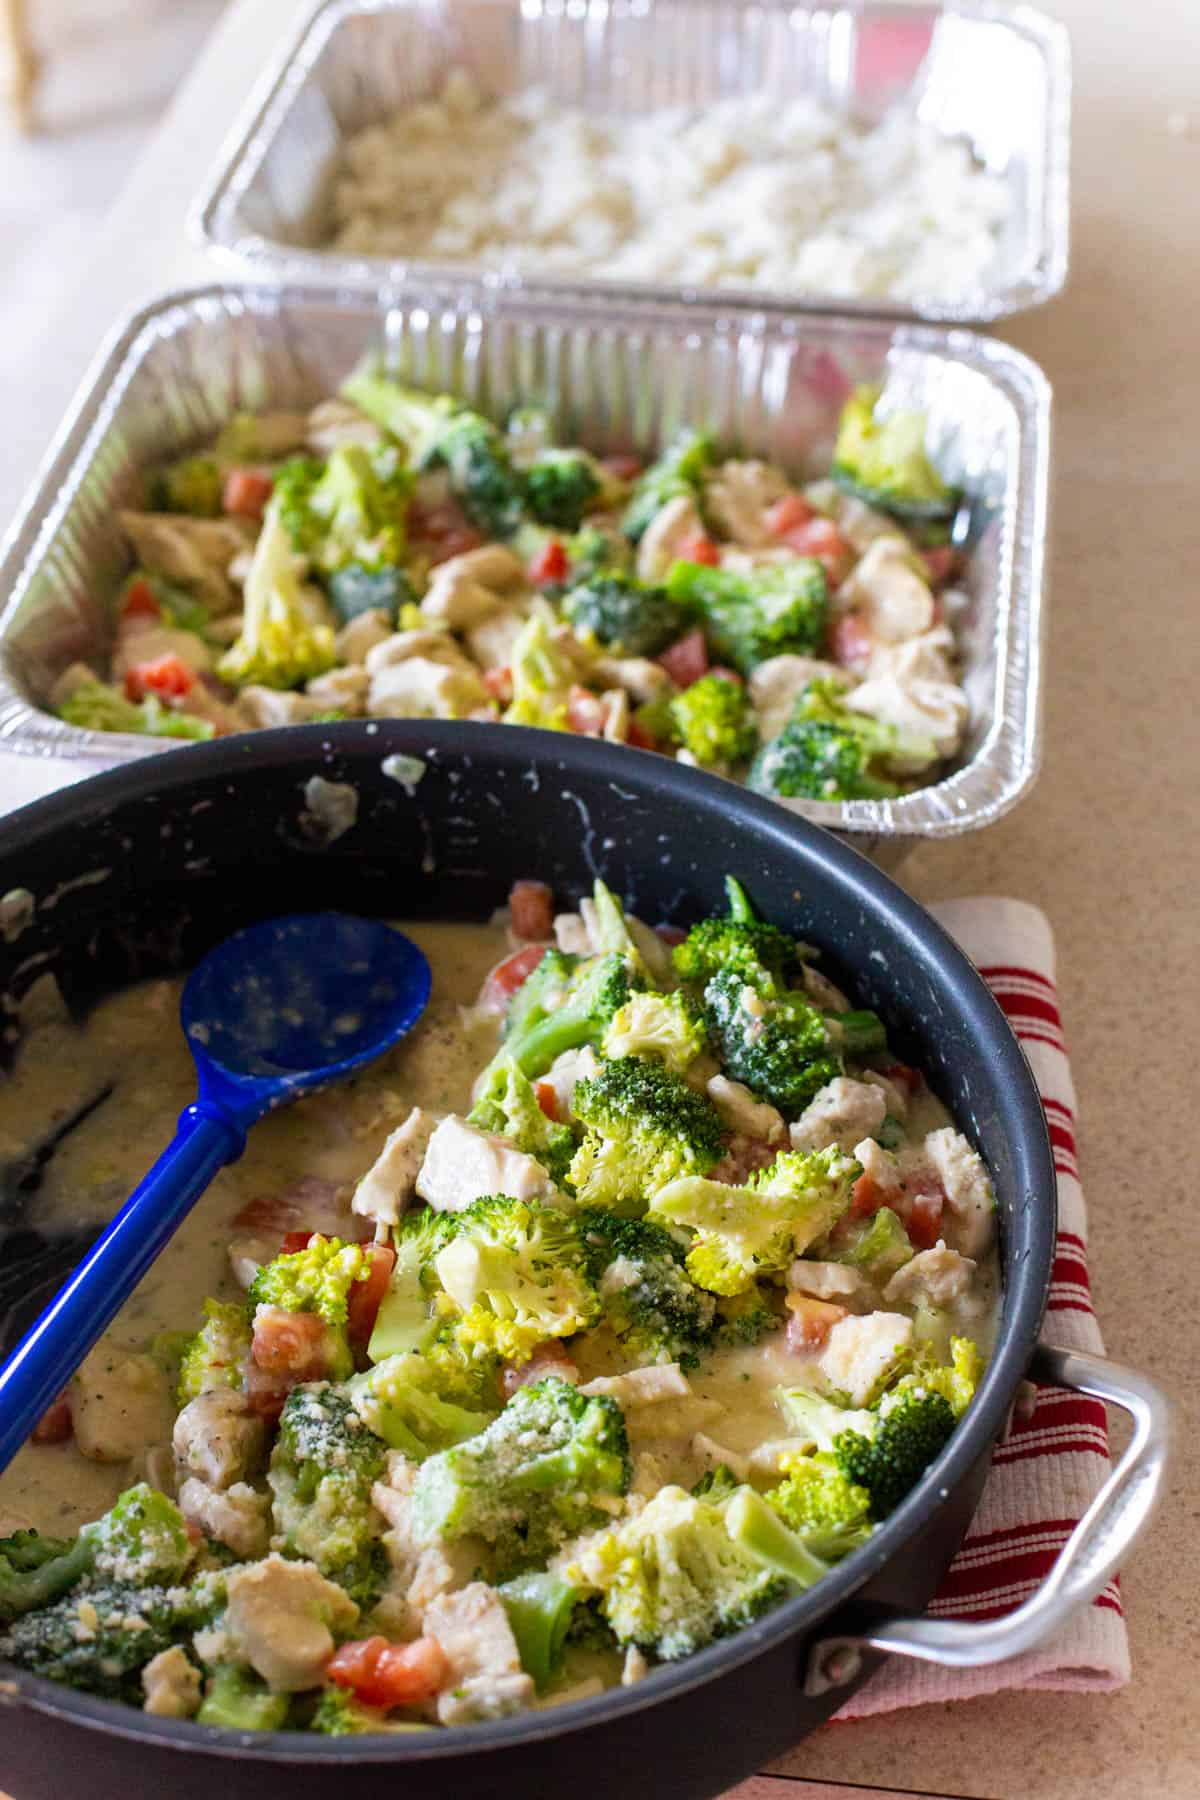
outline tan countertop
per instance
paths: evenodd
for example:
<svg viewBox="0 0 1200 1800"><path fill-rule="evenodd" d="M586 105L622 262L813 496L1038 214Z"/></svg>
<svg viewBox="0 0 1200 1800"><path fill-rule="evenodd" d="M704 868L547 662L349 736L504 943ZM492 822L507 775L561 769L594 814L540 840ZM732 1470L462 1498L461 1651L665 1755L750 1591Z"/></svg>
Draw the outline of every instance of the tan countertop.
<svg viewBox="0 0 1200 1800"><path fill-rule="evenodd" d="M1058 932L1060 991L1080 1101L1082 1173L1090 1207L1092 1283L1111 1354L1160 1377L1178 1398L1178 1443L1165 1509L1122 1577L1133 1652L1133 1685L1115 1696L1006 1695L823 1729L779 1764L780 1780L747 1783L738 1800L832 1800L868 1789L989 1800L1194 1800L1200 1792L1200 1708L1196 1696L1200 1345L1193 1292L1200 1207L1176 1144L1190 1129L1197 1099L1191 1027L1200 993L1195 956L1200 826L1200 424L1200 0L1053 0L1047 7L1072 28L1075 58L1073 279L1065 297L1004 332L1043 365L1055 388L1054 529L1045 770L1033 796L991 831L917 852L901 873L918 898L1007 891L1042 905ZM156 171L152 149L123 199L89 274L86 297L57 328L52 356L38 363L43 412L8 435L13 469L32 466L94 346L98 329L144 294L215 273L177 237L184 212L241 95L228 70L256 68L278 41L279 0L238 0L171 114L171 175ZM53 785L52 770L0 759L0 806ZM164 257L163 234L173 232L178 246Z"/></svg>

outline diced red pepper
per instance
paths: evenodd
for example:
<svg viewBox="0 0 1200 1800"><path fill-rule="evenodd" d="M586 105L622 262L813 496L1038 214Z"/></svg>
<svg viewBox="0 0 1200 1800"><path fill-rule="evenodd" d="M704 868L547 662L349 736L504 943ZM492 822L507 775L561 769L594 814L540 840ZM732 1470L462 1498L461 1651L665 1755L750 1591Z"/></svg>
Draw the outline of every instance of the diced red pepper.
<svg viewBox="0 0 1200 1800"><path fill-rule="evenodd" d="M835 661L842 666L856 670L861 669L869 662L874 648L874 637L862 615L853 610L840 615L831 622L828 633L831 653Z"/></svg>
<svg viewBox="0 0 1200 1800"><path fill-rule="evenodd" d="M718 544L706 534L697 534L683 541L680 553L683 560L708 566L718 566L720 562L720 549Z"/></svg>
<svg viewBox="0 0 1200 1800"><path fill-rule="evenodd" d="M388 1245L374 1244L368 1253L368 1265L365 1277L352 1283L348 1295L347 1333L352 1346L364 1350L371 1337L379 1309L387 1290L396 1255L394 1249Z"/></svg>
<svg viewBox="0 0 1200 1800"><path fill-rule="evenodd" d="M68 1397L64 1392L47 1408L33 1428L30 1437L34 1444L55 1444L67 1441L73 1434L73 1421Z"/></svg>
<svg viewBox="0 0 1200 1800"><path fill-rule="evenodd" d="M831 520L815 515L809 522L785 533L784 542L798 554L815 558L821 562L831 585L836 586L846 577L853 560L853 551Z"/></svg>
<svg viewBox="0 0 1200 1800"><path fill-rule="evenodd" d="M657 751L659 747L658 739L635 718L631 718L629 723L626 740L628 746L650 751Z"/></svg>
<svg viewBox="0 0 1200 1800"><path fill-rule="evenodd" d="M925 1082L921 1071L909 1065L895 1063L886 1067L882 1072L891 1082L902 1090L911 1098L921 1091Z"/></svg>
<svg viewBox="0 0 1200 1800"><path fill-rule="evenodd" d="M135 703L151 693L163 698L181 698L190 692L197 679L194 671L175 654L168 653L154 660L133 665L125 672L124 686L126 698Z"/></svg>
<svg viewBox="0 0 1200 1800"><path fill-rule="evenodd" d="M534 880L517 880L510 891L509 900L513 931L521 939L545 943L553 934L554 901L552 888L548 884Z"/></svg>
<svg viewBox="0 0 1200 1800"><path fill-rule="evenodd" d="M911 1242L920 1250L932 1248L941 1236L942 1217L945 1205L945 1194L939 1190L918 1194L913 1198L906 1223L906 1227Z"/></svg>
<svg viewBox="0 0 1200 1800"><path fill-rule="evenodd" d="M554 1122L558 1121L558 1093L552 1082L538 1081L534 1087L535 1095L540 1109L547 1118Z"/></svg>
<svg viewBox="0 0 1200 1800"><path fill-rule="evenodd" d="M814 510L799 494L789 493L770 506L764 516L767 529L774 535L781 537L808 523L814 517Z"/></svg>
<svg viewBox="0 0 1200 1800"><path fill-rule="evenodd" d="M852 1184L850 1212L857 1217L866 1217L876 1213L885 1202L885 1193L870 1174L864 1173Z"/></svg>
<svg viewBox="0 0 1200 1800"><path fill-rule="evenodd" d="M483 684L491 697L504 705L511 703L513 696L513 683L511 665L496 665L483 671L482 676Z"/></svg>
<svg viewBox="0 0 1200 1800"><path fill-rule="evenodd" d="M602 736L609 712L606 703L580 684L575 684L569 689L567 703L567 719L569 727L575 733L592 736Z"/></svg>
<svg viewBox="0 0 1200 1800"><path fill-rule="evenodd" d="M291 1376L297 1380L317 1378L324 1371L321 1367L326 1328L323 1320L315 1313L295 1313L271 1306L260 1306L255 1313L251 1351L254 1363L269 1374Z"/></svg>
<svg viewBox="0 0 1200 1800"><path fill-rule="evenodd" d="M149 582L141 577L130 582L123 597L120 610L122 619L128 619L136 617L158 618L162 617L162 607Z"/></svg>
<svg viewBox="0 0 1200 1800"><path fill-rule="evenodd" d="M708 654L703 632L695 629L679 639L660 654L656 660L671 677L677 687L688 688L708 670Z"/></svg>
<svg viewBox="0 0 1200 1800"><path fill-rule="evenodd" d="M294 1254L306 1249L314 1233L306 1230L297 1230L286 1233L282 1240L280 1247L280 1254Z"/></svg>
<svg viewBox="0 0 1200 1800"><path fill-rule="evenodd" d="M542 586L563 581L569 572L569 560L564 545L557 539L550 539L531 560L528 567L529 580L535 585Z"/></svg>
<svg viewBox="0 0 1200 1800"><path fill-rule="evenodd" d="M326 1667L327 1680L354 1692L365 1705L386 1709L420 1704L435 1695L449 1675L449 1662L437 1638L423 1637L404 1644L391 1644L382 1635L341 1644Z"/></svg>
<svg viewBox="0 0 1200 1800"><path fill-rule="evenodd" d="M662 942L672 948L683 942L688 934L683 928L668 924L661 924L655 928L656 934Z"/></svg>
<svg viewBox="0 0 1200 1800"><path fill-rule="evenodd" d="M505 959L490 972L481 990L478 1005L485 1010L502 1011L510 998L540 963L545 953L544 945L535 943L524 947Z"/></svg>
<svg viewBox="0 0 1200 1800"><path fill-rule="evenodd" d="M251 467L229 469L224 481L221 506L226 514L260 521L273 492L273 478L263 470Z"/></svg>
<svg viewBox="0 0 1200 1800"><path fill-rule="evenodd" d="M824 1347L832 1328L839 1320L848 1316L847 1308L798 1293L789 1293L784 1301L789 1314L785 1336L788 1349L804 1354L812 1354Z"/></svg>

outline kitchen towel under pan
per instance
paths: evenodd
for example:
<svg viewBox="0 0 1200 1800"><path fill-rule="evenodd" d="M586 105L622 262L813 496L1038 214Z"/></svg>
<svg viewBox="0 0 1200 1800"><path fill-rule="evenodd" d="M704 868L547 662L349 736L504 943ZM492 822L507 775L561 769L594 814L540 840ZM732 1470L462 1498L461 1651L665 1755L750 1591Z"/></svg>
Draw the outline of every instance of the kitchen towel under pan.
<svg viewBox="0 0 1200 1800"><path fill-rule="evenodd" d="M1067 1539L1110 1471L1106 1418L1103 1403L1055 1388L1039 1386L1032 1411L1020 1407L996 1451L980 1508L928 1612L940 1618L980 1622L1002 1616L1024 1602L1044 1580ZM1075 1153L1075 1097L1058 1008L1053 935L1044 914L1026 903L1003 898L969 898L934 905L930 909L978 967L1022 1044L1038 1084L1049 1128L1058 1183L1059 1227L1043 1339L1053 1346L1099 1354L1104 1348L1089 1292L1086 1213ZM1130 1673L1129 1650L1119 1591L1115 1579L1061 1631L1031 1652L989 1667L955 1671L891 1657L836 1716L847 1721L919 1704L951 1701L1013 1688L1106 1693L1127 1683Z"/></svg>

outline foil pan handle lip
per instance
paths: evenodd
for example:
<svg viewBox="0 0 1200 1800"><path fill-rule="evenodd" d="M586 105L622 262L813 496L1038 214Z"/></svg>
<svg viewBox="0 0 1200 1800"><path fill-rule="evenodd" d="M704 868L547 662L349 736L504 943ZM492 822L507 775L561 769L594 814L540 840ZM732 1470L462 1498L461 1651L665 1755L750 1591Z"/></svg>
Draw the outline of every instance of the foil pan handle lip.
<svg viewBox="0 0 1200 1800"><path fill-rule="evenodd" d="M1029 41L1041 57L1046 89L1037 171L1043 191L1037 247L1006 280L969 289L953 299L921 294L908 302L887 297L860 298L731 287L698 291L671 284L507 274L481 267L336 253L270 238L247 226L239 209L285 116L338 27L347 19L411 9L420 0L316 0L293 36L256 82L187 218L187 235L225 269L288 283L325 283L370 289L404 280L431 283L468 280L530 289L566 301L609 296L683 304L718 296L725 306L778 313L829 307L859 318L942 324L986 324L1034 309L1056 296L1067 283L1070 261L1071 50L1068 28L1023 0L943 0L941 16L1003 26ZM790 0L725 0L741 10L790 9ZM927 16L929 9L917 0L895 0L891 10Z"/></svg>

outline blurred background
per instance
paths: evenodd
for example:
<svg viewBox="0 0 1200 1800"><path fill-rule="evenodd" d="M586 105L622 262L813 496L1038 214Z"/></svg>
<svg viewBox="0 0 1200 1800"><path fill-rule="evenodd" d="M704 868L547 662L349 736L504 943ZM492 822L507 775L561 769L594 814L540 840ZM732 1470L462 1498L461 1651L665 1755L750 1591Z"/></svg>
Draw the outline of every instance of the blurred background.
<svg viewBox="0 0 1200 1800"><path fill-rule="evenodd" d="M143 144L222 10L225 0L0 0L0 265L6 272L0 291L0 392L21 375L27 380L28 344L76 286L66 271L85 279L94 237ZM97 320L97 336L111 321Z"/></svg>

